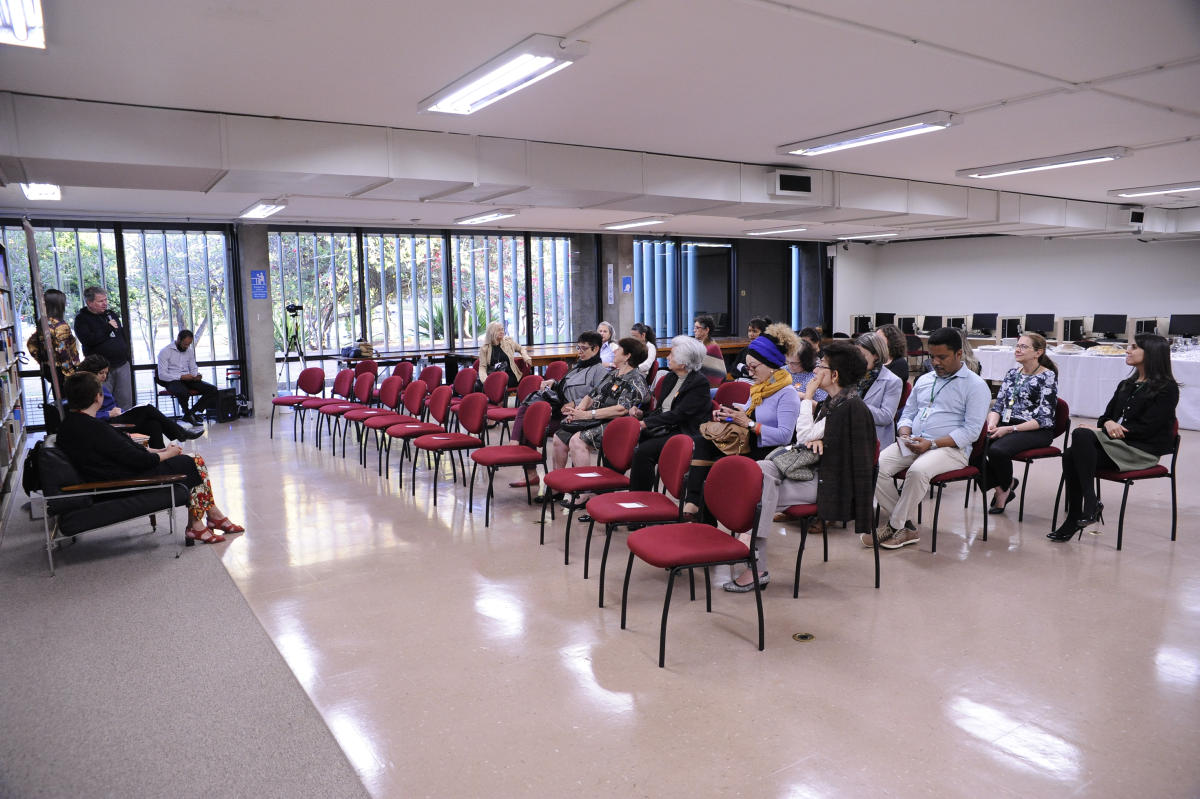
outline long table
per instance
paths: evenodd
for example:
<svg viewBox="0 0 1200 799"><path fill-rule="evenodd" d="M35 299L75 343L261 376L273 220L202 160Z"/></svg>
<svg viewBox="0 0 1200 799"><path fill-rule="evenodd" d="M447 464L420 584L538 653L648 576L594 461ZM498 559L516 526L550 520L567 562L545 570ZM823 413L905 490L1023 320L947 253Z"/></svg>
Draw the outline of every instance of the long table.
<svg viewBox="0 0 1200 799"><path fill-rule="evenodd" d="M1102 413L1118 382L1130 374L1131 368L1124 363L1124 356L1090 355L1086 354L1050 353L1059 370L1059 395L1069 404L1072 416L1095 418ZM1181 429L1200 430L1200 358L1185 352L1183 357L1172 357L1172 370L1176 378L1182 385L1177 415ZM999 381L1015 363L1013 351L1009 349L992 350L976 349L975 353L982 367L982 375L985 379Z"/></svg>

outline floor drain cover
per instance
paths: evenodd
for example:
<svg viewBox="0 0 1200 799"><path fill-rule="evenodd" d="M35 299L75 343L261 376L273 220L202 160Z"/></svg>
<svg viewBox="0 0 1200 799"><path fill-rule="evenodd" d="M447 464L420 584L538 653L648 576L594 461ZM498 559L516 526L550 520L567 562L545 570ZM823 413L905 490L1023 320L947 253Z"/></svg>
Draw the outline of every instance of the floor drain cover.
<svg viewBox="0 0 1200 799"><path fill-rule="evenodd" d="M811 633L796 633L792 636L795 641L801 642L805 642L809 641L814 640L815 636Z"/></svg>

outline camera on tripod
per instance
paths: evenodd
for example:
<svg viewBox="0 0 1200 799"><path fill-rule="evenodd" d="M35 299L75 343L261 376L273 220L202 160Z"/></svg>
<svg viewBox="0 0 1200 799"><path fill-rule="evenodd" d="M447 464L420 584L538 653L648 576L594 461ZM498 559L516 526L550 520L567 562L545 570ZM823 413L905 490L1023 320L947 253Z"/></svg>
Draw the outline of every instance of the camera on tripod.
<svg viewBox="0 0 1200 799"><path fill-rule="evenodd" d="M288 303L285 307L286 312L293 316L297 315L299 311L303 310L303 305L292 303Z"/></svg>

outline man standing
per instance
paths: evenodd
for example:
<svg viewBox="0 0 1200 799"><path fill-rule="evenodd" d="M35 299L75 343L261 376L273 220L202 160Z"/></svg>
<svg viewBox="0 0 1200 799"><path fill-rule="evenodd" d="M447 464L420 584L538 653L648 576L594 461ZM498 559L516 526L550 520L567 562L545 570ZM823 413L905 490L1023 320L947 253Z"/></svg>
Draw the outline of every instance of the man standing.
<svg viewBox="0 0 1200 799"><path fill-rule="evenodd" d="M180 331L175 342L164 347L159 353L157 364L158 381L176 398L183 413L182 418L191 425L201 424L201 420L195 415L210 409L215 409L218 390L216 386L204 382L198 368L194 353L191 348L194 339L192 331L185 329ZM189 409L188 402L191 391L200 392L200 399Z"/></svg>
<svg viewBox="0 0 1200 799"><path fill-rule="evenodd" d="M919 537L913 521L918 505L928 492L931 479L938 474L965 467L973 444L982 431L991 401L990 391L982 378L966 367L963 360L962 339L954 328L942 328L929 335L927 349L934 371L923 374L916 382L899 420L898 439L881 453L875 495L885 526L878 533L880 547L895 549L918 542ZM897 492L892 477L908 468L901 492ZM871 535L859 536L866 547L872 546Z"/></svg>
<svg viewBox="0 0 1200 799"><path fill-rule="evenodd" d="M86 355L100 354L109 362L109 375L104 385L108 387L118 407L129 408L134 406L130 366L130 348L128 332L122 325L119 316L108 308L108 295L102 287L90 286L84 290L85 307L79 311L74 320L75 333Z"/></svg>

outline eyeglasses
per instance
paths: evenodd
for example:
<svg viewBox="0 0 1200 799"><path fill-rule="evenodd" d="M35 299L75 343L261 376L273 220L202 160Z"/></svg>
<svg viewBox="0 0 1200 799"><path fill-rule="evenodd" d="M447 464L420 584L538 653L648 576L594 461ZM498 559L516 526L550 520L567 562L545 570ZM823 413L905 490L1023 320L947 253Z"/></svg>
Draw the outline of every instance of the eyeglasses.
<svg viewBox="0 0 1200 799"><path fill-rule="evenodd" d="M1028 350L1032 350L1035 348L1030 345L1022 344L1018 344L1013 348L1016 350L1021 350L1023 351Z"/></svg>
<svg viewBox="0 0 1200 799"><path fill-rule="evenodd" d="M581 344L576 344L576 350L581 351L587 350L593 348L589 345L580 343Z"/></svg>

